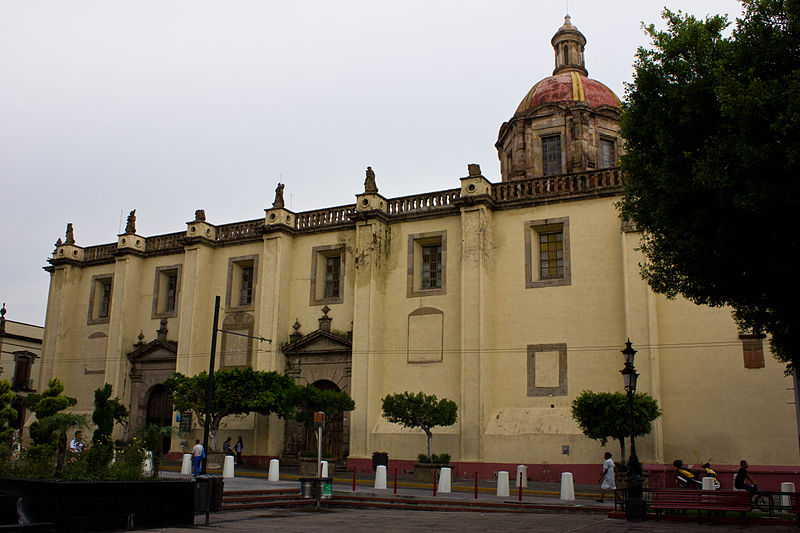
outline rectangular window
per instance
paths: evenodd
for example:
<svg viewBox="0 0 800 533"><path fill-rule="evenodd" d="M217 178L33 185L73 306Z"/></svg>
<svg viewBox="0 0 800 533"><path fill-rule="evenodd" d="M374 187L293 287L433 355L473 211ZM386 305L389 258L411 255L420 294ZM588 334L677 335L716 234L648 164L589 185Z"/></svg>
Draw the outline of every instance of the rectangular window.
<svg viewBox="0 0 800 533"><path fill-rule="evenodd" d="M408 235L407 297L415 297L439 295L446 294L447 263L446 258L447 254L446 231L415 234Z"/></svg>
<svg viewBox="0 0 800 533"><path fill-rule="evenodd" d="M312 251L310 281L310 305L323 305L343 303L344 279L345 251L345 244L336 244L313 247Z"/></svg>
<svg viewBox="0 0 800 533"><path fill-rule="evenodd" d="M108 323L110 318L111 307L113 292L113 275L109 274L97 275L92 278L90 291L87 323L91 325L96 324Z"/></svg>
<svg viewBox="0 0 800 533"><path fill-rule="evenodd" d="M153 297L152 318L169 318L177 316L177 311L179 302L180 288L181 264L156 268Z"/></svg>
<svg viewBox="0 0 800 533"><path fill-rule="evenodd" d="M526 288L546 287L571 284L570 254L569 241L569 217L562 217L529 221L525 223L525 248Z"/></svg>
<svg viewBox="0 0 800 533"><path fill-rule="evenodd" d="M563 278L564 272L563 231L558 230L539 233L540 279L556 279Z"/></svg>
<svg viewBox="0 0 800 533"><path fill-rule="evenodd" d="M341 262L340 257L325 257L325 298L339 298L340 290L340 278Z"/></svg>
<svg viewBox="0 0 800 533"><path fill-rule="evenodd" d="M615 141L611 139L601 138L599 142L599 168L611 168L616 166L616 160Z"/></svg>
<svg viewBox="0 0 800 533"><path fill-rule="evenodd" d="M26 391L31 389L30 377L32 364L35 354L25 351L21 351L19 352L14 352L15 366L14 376L12 386L13 390L19 390Z"/></svg>
<svg viewBox="0 0 800 533"><path fill-rule="evenodd" d="M542 148L543 176L550 176L557 175L562 173L561 135L553 135L541 138Z"/></svg>
<svg viewBox="0 0 800 533"><path fill-rule="evenodd" d="M746 334L738 336L742 342L743 352L744 368L749 369L765 368L765 363L763 349L763 340L766 336L762 334Z"/></svg>
<svg viewBox="0 0 800 533"><path fill-rule="evenodd" d="M245 306L252 304L253 288L253 280L254 273L252 265L241 266L241 276L240 289L239 306Z"/></svg>
<svg viewBox="0 0 800 533"><path fill-rule="evenodd" d="M103 280L101 283L101 290L100 305L98 313L98 318L108 318L110 313L110 309L112 289L112 285L111 280Z"/></svg>
<svg viewBox="0 0 800 533"><path fill-rule="evenodd" d="M432 245L422 246L422 290L441 289L441 243Z"/></svg>
<svg viewBox="0 0 800 533"><path fill-rule="evenodd" d="M226 307L236 309L243 309L252 308L254 303L258 278L257 274L258 270L258 255L231 257L228 262L228 276L226 294Z"/></svg>

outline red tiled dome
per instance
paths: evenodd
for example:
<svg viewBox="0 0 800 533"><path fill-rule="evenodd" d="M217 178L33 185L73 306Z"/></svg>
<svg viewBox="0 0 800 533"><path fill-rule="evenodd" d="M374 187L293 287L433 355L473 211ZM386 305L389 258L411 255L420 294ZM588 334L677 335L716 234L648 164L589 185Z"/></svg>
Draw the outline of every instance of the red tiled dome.
<svg viewBox="0 0 800 533"><path fill-rule="evenodd" d="M584 76L578 72L572 71L560 73L542 80L533 86L523 99L515 112L515 116L524 114L543 104L559 102L584 102L590 107L595 108L603 106L611 106L619 108L620 104L619 99L608 87L597 81Z"/></svg>

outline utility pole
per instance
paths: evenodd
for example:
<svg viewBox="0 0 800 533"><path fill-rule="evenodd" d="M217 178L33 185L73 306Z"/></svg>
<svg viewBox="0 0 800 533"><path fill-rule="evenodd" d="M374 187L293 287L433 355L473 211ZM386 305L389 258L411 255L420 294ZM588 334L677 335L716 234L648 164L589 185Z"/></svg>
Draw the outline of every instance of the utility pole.
<svg viewBox="0 0 800 533"><path fill-rule="evenodd" d="M203 447L206 456L203 460L201 473L206 475L209 451L208 449L210 428L211 410L211 406L213 401L214 385L214 373L218 326L220 302L220 296L216 296L215 301L211 345L209 367L209 375L206 393L206 402L204 432Z"/></svg>

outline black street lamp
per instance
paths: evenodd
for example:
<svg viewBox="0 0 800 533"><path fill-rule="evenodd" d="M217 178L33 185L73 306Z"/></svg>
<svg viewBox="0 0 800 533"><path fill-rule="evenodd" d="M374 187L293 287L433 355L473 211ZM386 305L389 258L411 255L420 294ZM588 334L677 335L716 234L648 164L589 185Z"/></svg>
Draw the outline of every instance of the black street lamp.
<svg viewBox="0 0 800 533"><path fill-rule="evenodd" d="M637 380L639 375L636 371L634 364L634 358L637 351L633 349L631 341L628 339L622 353L625 358L625 367L620 371L623 376L625 390L628 396L630 433L630 454L628 468L627 479L626 518L630 521L644 521L646 517L646 507L643 499L642 484L643 486L642 466L639 461L636 451L634 432L635 428L634 411L634 397L636 392Z"/></svg>

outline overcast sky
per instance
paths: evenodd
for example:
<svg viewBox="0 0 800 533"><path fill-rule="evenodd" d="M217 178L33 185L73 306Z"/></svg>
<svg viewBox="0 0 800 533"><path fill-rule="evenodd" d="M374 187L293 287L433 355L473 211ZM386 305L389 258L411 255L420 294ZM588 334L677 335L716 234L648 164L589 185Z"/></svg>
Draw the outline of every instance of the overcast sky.
<svg viewBox="0 0 800 533"><path fill-rule="evenodd" d="M6 302L8 319L44 325L49 275L41 269L70 221L79 247L114 242L130 209L137 209L137 233L147 236L184 230L197 209L204 208L212 225L259 218L272 203L277 182L284 182L287 207L296 212L351 203L363 188L365 167L373 166L381 195L392 197L457 187L468 163L480 163L485 177L499 182L499 166L494 145L500 125L510 118L530 86L554 70L550 39L563 22L567 2L514 1L308 0L300 2L244 1L71 1L0 0L0 303ZM603 82L622 99L637 47L647 43L640 23L659 23L664 1L569 0L571 20L587 38L585 58L590 77ZM702 16L712 12L740 16L740 4L733 0L670 0L667 6Z"/></svg>

